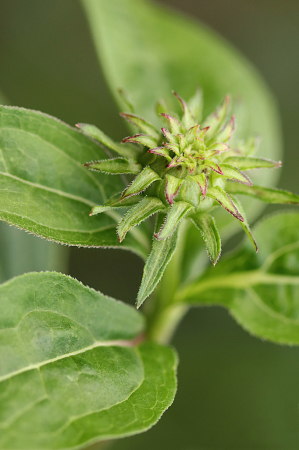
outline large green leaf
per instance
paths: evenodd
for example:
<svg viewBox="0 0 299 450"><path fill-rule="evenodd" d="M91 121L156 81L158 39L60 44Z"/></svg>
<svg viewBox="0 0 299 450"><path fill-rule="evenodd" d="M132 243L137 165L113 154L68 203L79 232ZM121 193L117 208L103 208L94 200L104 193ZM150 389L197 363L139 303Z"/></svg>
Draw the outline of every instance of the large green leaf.
<svg viewBox="0 0 299 450"><path fill-rule="evenodd" d="M71 245L97 247L101 246L116 247L120 245L115 230L120 216L113 211L89 218L91 208L106 201L110 196L122 190L124 186L120 178L94 173L83 167L84 162L105 158L105 152L95 143L79 132L54 118L39 112L10 107L0 107L0 184L2 193L0 199L0 219L47 239ZM147 255L148 237L138 228L126 240L123 246L133 250L143 256Z"/></svg>
<svg viewBox="0 0 299 450"><path fill-rule="evenodd" d="M63 272L67 270L68 250L67 248L35 237L13 227L11 227L7 224L0 222L0 283L8 279L21 274L32 271L54 270ZM8 105L9 103L0 90L0 105Z"/></svg>
<svg viewBox="0 0 299 450"><path fill-rule="evenodd" d="M177 359L173 350L154 343L145 343L134 346L134 340L144 328L143 316L131 307L116 301L84 286L72 278L56 273L31 273L16 278L0 286L1 309L0 322L0 448L4 450L40 450L80 448L93 441L124 436L144 431L153 425L173 400L176 388L176 369Z"/></svg>
<svg viewBox="0 0 299 450"><path fill-rule="evenodd" d="M183 98L188 99L193 95L197 86L202 86L204 99L204 118L229 94L233 97L233 110L236 114L236 130L233 137L237 139L262 136L258 156L271 159L280 159L281 145L281 135L276 105L262 79L249 62L230 45L203 25L180 15L171 10L145 0L82 0L91 28L96 48L108 83L121 109L128 109L127 105L117 94L117 88L123 88L129 93L136 107L136 112L157 125L154 109L155 100L163 97L170 106L177 107L170 90L176 90ZM186 240L192 244L186 248L183 267L190 267L194 264L203 248L202 241L198 232L199 240L195 244L193 236ZM213 214L222 233L231 234L238 228L238 224L226 213L218 208ZM251 174L252 182L268 186L274 185L280 171L261 170ZM243 203L247 215L250 220L258 215L264 206L252 199L246 198ZM191 227L188 232L194 234Z"/></svg>
<svg viewBox="0 0 299 450"><path fill-rule="evenodd" d="M200 305L217 304L227 307L239 323L246 329L256 335L276 342L292 344L299 344L299 213L287 213L272 216L257 226L254 231L255 238L259 244L259 252L257 253L247 238L243 246L226 258L222 259L215 268L208 269L199 279L183 288L177 292L177 301Z"/></svg>

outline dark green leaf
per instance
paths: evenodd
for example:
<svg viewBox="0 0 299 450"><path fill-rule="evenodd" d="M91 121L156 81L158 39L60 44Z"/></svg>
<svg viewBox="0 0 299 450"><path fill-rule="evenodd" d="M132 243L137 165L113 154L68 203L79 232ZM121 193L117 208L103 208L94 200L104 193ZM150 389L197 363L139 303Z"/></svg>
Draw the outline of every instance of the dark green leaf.
<svg viewBox="0 0 299 450"><path fill-rule="evenodd" d="M109 197L123 189L123 183L120 178L92 172L82 166L85 162L106 157L104 151L96 144L79 132L54 118L39 112L10 107L0 107L0 143L2 152L0 162L0 184L2 193L0 199L0 219L47 239L70 245L99 247L104 246L116 247L120 245L115 232L116 225L120 218L115 211L89 218L91 208L106 201ZM125 246L144 256L148 254L149 237L138 230L134 230L135 236L128 236Z"/></svg>
<svg viewBox="0 0 299 450"><path fill-rule="evenodd" d="M264 202L272 204L299 204L299 196L288 191L277 189L272 189L254 185L252 186L243 185L238 183L229 183L228 181L226 188L228 192L235 194L239 194L251 196Z"/></svg>
<svg viewBox="0 0 299 450"><path fill-rule="evenodd" d="M273 216L263 221L253 230L260 250L257 254L249 241L245 240L241 248L219 262L215 268L209 269L197 280L183 288L177 293L177 301L199 304L219 304L227 307L239 323L250 332L263 338L282 343L293 344L299 344L299 302L299 213L288 213Z"/></svg>
<svg viewBox="0 0 299 450"><path fill-rule="evenodd" d="M154 238L152 249L144 267L143 275L141 284L139 290L137 300L137 307L139 308L148 296L153 292L160 280L176 249L177 244L178 240L178 229L172 235L167 238L160 241Z"/></svg>
<svg viewBox="0 0 299 450"><path fill-rule="evenodd" d="M19 449L26 450L51 450L81 448L95 441L129 435L144 431L152 426L173 401L176 388L176 369L177 359L172 349L153 343L141 344L135 347L133 339L143 330L144 324L142 317L136 310L88 288L68 277L54 273L37 273L20 276L1 286L0 349L1 366L0 371L0 390L1 394L0 413L0 449L5 450Z"/></svg>
<svg viewBox="0 0 299 450"><path fill-rule="evenodd" d="M202 235L203 240L204 240L207 252L214 266L216 264L220 256L221 252L221 241L219 233L216 226L215 221L213 217L206 213L199 213L190 216L195 225L200 231Z"/></svg>

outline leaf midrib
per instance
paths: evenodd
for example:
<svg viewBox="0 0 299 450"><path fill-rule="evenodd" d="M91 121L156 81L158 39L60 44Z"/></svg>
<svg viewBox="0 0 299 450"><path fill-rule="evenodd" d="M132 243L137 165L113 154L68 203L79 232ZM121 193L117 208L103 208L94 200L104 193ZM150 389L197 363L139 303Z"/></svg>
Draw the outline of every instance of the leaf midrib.
<svg viewBox="0 0 299 450"><path fill-rule="evenodd" d="M31 370L39 369L44 366L51 363L84 353L95 348L102 347L118 346L119 347L134 347L134 341L128 340L108 340L106 341L96 341L91 345L72 352L66 353L57 357L48 359L38 363L31 364L18 370L9 373L0 377L0 383L22 373L27 372Z"/></svg>

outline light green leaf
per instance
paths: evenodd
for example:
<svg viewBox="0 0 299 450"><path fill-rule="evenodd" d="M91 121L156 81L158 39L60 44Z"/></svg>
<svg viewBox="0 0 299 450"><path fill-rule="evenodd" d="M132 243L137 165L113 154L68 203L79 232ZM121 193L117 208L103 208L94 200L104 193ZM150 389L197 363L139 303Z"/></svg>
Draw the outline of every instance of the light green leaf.
<svg viewBox="0 0 299 450"><path fill-rule="evenodd" d="M151 136L143 134L139 134L132 136L128 137L123 140L124 143L128 142L131 143L135 143L140 144L147 147L151 149L156 148L158 144L158 140L155 138Z"/></svg>
<svg viewBox="0 0 299 450"><path fill-rule="evenodd" d="M162 201L155 197L144 197L139 203L134 206L127 212L118 225L117 229L117 233L120 241L124 239L126 235L129 230L142 222L152 215L158 212L166 209L166 208Z"/></svg>
<svg viewBox="0 0 299 450"><path fill-rule="evenodd" d="M139 308L150 294L153 292L160 280L176 249L178 240L178 229L172 235L167 238L160 241L154 238L153 243L152 250L148 258L144 267L142 281L139 290L137 298L137 307Z"/></svg>
<svg viewBox="0 0 299 450"><path fill-rule="evenodd" d="M170 210L167 215L165 221L157 233L154 234L157 240L165 239L172 235L183 218L192 208L192 204L182 201L175 201L172 206Z"/></svg>
<svg viewBox="0 0 299 450"><path fill-rule="evenodd" d="M145 119L138 116L136 114L120 113L121 116L134 125L143 133L150 135L151 135L158 140L160 137L160 133L158 129L150 123L145 120Z"/></svg>
<svg viewBox="0 0 299 450"><path fill-rule="evenodd" d="M129 197L126 198L121 201L122 193L122 192L116 194L109 199L101 206L95 206L91 211L89 216L97 214L110 210L130 207L133 206L141 201L143 197L142 195L137 195Z"/></svg>
<svg viewBox="0 0 299 450"><path fill-rule="evenodd" d="M214 187L212 187L207 189L207 191L206 196L211 198L216 201L225 209L231 214L239 220L243 222L244 222L244 219L241 214L232 200L222 188L218 186Z"/></svg>
<svg viewBox="0 0 299 450"><path fill-rule="evenodd" d="M262 168L276 168L281 166L281 162L279 160L278 162L269 160L262 158L257 158L249 156L233 156L226 158L224 161L225 164L229 164L241 170L248 170Z"/></svg>
<svg viewBox="0 0 299 450"><path fill-rule="evenodd" d="M88 161L106 158L104 151L96 144L79 132L56 119L42 113L13 107L0 107L0 184L2 193L0 199L0 219L47 239L70 245L100 247L98 246L114 247L119 245L115 230L119 218L115 212L89 217L91 208L106 201L110 196L123 189L123 183L120 178L94 173L82 166ZM136 230L139 235L129 236L125 246L143 256L147 255L147 249L149 245L149 237L140 230Z"/></svg>
<svg viewBox="0 0 299 450"><path fill-rule="evenodd" d="M171 404L175 395L177 358L172 349L153 343L146 343L135 346L132 340L144 329L143 317L133 308L85 287L75 280L57 273L34 273L15 278L1 286L0 349L1 366L0 371L0 449L5 450L42 450L75 449L84 447L88 444L100 440L125 436L141 432L151 427Z"/></svg>
<svg viewBox="0 0 299 450"><path fill-rule="evenodd" d="M118 157L118 158L105 159L105 160L87 163L84 164L84 166L92 170L113 175L116 174L137 174L142 171L142 166L133 160L129 160L122 158Z"/></svg>
<svg viewBox="0 0 299 450"><path fill-rule="evenodd" d="M127 145L121 144L115 142L108 136L102 131L94 125L80 123L75 125L87 136L97 141L104 146L104 148L111 150L120 155L125 157L132 158L136 157L138 154L138 149Z"/></svg>
<svg viewBox="0 0 299 450"><path fill-rule="evenodd" d="M155 181L161 180L161 179L156 172L149 167L145 167L143 170L124 191L122 195L122 199L141 193Z"/></svg>
<svg viewBox="0 0 299 450"><path fill-rule="evenodd" d="M266 203L273 204L299 204L299 195L297 195L285 190L265 188L265 187L255 185L251 186L244 185L237 183L232 183L228 182L226 186L227 191L234 194L239 194L251 196Z"/></svg>
<svg viewBox="0 0 299 450"><path fill-rule="evenodd" d="M256 252L258 251L258 246L256 241L251 231L246 215L241 203L240 202L237 198L233 197L232 198L232 199L236 206L238 210L242 216L244 220L244 222L241 221L239 222L243 229L247 235L253 246Z"/></svg>
<svg viewBox="0 0 299 450"><path fill-rule="evenodd" d="M254 230L255 237L260 249L257 254L247 238L241 248L219 262L215 268L209 269L198 279L177 292L176 301L202 305L207 304L218 304L227 307L239 323L250 332L260 337L276 342L299 345L299 213L288 213L286 214L274 215L260 223Z"/></svg>
<svg viewBox="0 0 299 450"><path fill-rule="evenodd" d="M229 179L235 180L236 181L247 185L251 185L251 182L247 175L237 168L229 164L220 164L219 166L223 174L224 178Z"/></svg>
<svg viewBox="0 0 299 450"><path fill-rule="evenodd" d="M191 218L196 227L200 230L203 239L209 256L214 266L216 264L220 256L221 252L221 241L219 233L217 229L215 221L213 217L206 213L202 213L198 212L198 213L191 216Z"/></svg>

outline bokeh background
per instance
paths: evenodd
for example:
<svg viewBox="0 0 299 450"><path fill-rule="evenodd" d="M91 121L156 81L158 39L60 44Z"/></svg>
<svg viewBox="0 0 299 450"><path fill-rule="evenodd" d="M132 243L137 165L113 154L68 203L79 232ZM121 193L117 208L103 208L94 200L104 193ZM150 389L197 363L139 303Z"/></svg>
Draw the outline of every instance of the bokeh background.
<svg viewBox="0 0 299 450"><path fill-rule="evenodd" d="M115 450L160 449L185 450L299 450L299 349L267 343L245 333L222 308L194 308L181 323L173 342L180 354L179 379L179 390L174 404L165 414L161 421L148 433L114 442L111 448ZM0 0L0 87L10 104L36 109L58 117L72 125L78 122L94 123L116 139L121 139L127 132L109 93L99 66L84 14L78 0ZM253 62L266 79L278 101L281 113L285 147L280 187L299 193L298 172L299 134L299 1L293 0L159 0L160 4L165 4L202 21L230 41ZM133 303L142 273L142 263L137 256L120 250L86 249L70 248L70 264L60 260L61 268L84 283L116 298ZM37 238L31 237L27 250L17 244L21 231L17 231L14 237L15 246L20 254L34 247ZM6 251L5 226L0 229L0 256ZM6 262L6 277L23 272L24 268L18 267L10 270ZM55 243L44 250L55 253ZM266 213L274 209L267 207Z"/></svg>

